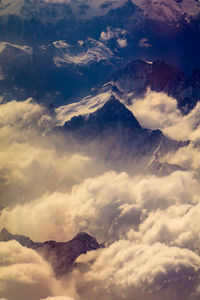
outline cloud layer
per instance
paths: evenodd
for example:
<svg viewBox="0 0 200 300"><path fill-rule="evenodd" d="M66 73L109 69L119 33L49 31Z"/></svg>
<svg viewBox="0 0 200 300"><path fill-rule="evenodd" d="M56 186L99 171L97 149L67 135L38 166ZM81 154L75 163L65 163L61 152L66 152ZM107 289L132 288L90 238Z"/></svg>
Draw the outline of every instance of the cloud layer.
<svg viewBox="0 0 200 300"><path fill-rule="evenodd" d="M47 191L65 191L70 188L74 184L80 181L91 174L92 170L90 159L86 156L76 153L71 153L67 139L62 139L57 136L48 134L55 124L54 116L53 118L46 109L40 106L29 99L23 102L12 101L1 105L0 118L0 141L2 146L0 152L0 176L1 198L1 205L5 206L15 204L18 202L26 202L42 194Z"/></svg>
<svg viewBox="0 0 200 300"><path fill-rule="evenodd" d="M1 105L0 118L0 139L2 146L0 153L0 182L2 193L1 205L5 207L0 214L0 224L14 234L25 234L35 241L55 240L60 241L67 241L80 231L85 231L95 236L99 242L105 242L105 248L82 255L71 273L60 279L56 279L49 265L34 251L23 247L13 241L0 244L0 285L1 297L10 300L86 300L91 299L100 300L132 300L134 295L134 300L175 300L179 299L198 300L200 295L200 239L199 235L200 193L198 171L199 173L198 125L199 104L188 116L182 116L177 108L175 100L163 94L148 91L144 99L135 100L130 107L143 126L154 129L162 129L165 133L176 139L191 139L193 143L164 158L166 161L177 163L184 167L185 171L175 171L171 175L160 177L149 175L132 176L126 172L105 171L98 162L84 154L73 152L68 139L49 133L56 123L55 116L50 114L45 108L35 103L30 99L23 102L12 102Z"/></svg>
<svg viewBox="0 0 200 300"><path fill-rule="evenodd" d="M145 97L136 100L134 99L132 104L127 107L133 112L133 113L144 128L155 129L160 129L167 135L172 139L183 140L190 140L194 141L198 140L200 136L199 132L200 120L199 122L200 108L199 102L194 109L187 115L183 116L177 107L177 103L175 99L168 96L162 92L159 93L148 90Z"/></svg>
<svg viewBox="0 0 200 300"><path fill-rule="evenodd" d="M199 119L200 111L200 106L199 102L194 109L187 115L182 115L178 109L176 100L170 97L163 93L158 93L148 90L144 98L138 99L136 100L134 99L132 104L128 106L143 127L151 129L158 129L162 130L164 134L175 140L182 140L186 141L189 140L190 144L184 147L180 148L177 152L173 153L169 153L162 161L162 162L166 161L171 164L175 164L180 166L184 169L189 170L194 170L199 173L200 169L199 157L200 127L200 123Z"/></svg>
<svg viewBox="0 0 200 300"><path fill-rule="evenodd" d="M49 295L53 296L60 293L64 293L63 289L60 282L55 278L50 266L47 263L42 257L33 250L21 246L18 242L14 241L7 242L0 242L0 258L1 256L0 265L0 295L4 298L10 300L25 300L29 299L32 300L44 298ZM65 300L73 299L67 297L59 298ZM60 299L57 297L54 299Z"/></svg>

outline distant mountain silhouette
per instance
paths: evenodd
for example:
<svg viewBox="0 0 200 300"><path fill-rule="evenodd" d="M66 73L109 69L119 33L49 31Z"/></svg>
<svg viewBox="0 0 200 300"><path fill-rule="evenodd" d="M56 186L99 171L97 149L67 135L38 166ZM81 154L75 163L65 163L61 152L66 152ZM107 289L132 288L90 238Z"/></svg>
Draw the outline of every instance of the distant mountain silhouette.
<svg viewBox="0 0 200 300"><path fill-rule="evenodd" d="M84 232L79 233L71 240L67 242L45 241L47 242L34 242L28 237L21 235L13 235L4 228L0 231L0 241L5 241L15 240L19 242L22 246L36 250L39 253L47 260L51 263L56 275L61 276L67 273L72 267L74 262L78 256L92 250L96 250L103 247L103 245L98 243L96 239L90 235Z"/></svg>

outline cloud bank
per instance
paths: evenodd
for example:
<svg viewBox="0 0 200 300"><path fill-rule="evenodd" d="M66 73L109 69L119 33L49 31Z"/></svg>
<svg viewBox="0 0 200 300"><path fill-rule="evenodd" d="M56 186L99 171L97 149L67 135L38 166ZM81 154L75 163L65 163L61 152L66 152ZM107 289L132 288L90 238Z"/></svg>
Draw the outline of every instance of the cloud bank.
<svg viewBox="0 0 200 300"><path fill-rule="evenodd" d="M84 178L88 176L92 172L91 161L87 156L71 152L67 139L62 139L55 135L51 135L47 133L55 126L55 120L46 109L30 100L22 102L12 101L1 105L0 116L0 141L2 146L0 150L0 171L1 205L6 206L15 204L18 202L26 202L42 194L47 191L65 191Z"/></svg>
<svg viewBox="0 0 200 300"><path fill-rule="evenodd" d="M176 100L168 96L164 93L158 93L148 90L145 97L136 100L134 99L132 104L128 106L143 127L151 129L158 129L162 130L165 135L175 140L191 141L189 145L178 150L177 152L168 154L163 161L167 161L167 162L172 164L176 164L187 170L195 170L199 172L200 168L199 159L200 123L199 119L200 111L200 106L199 102L194 109L187 115L182 115L178 109Z"/></svg>
<svg viewBox="0 0 200 300"><path fill-rule="evenodd" d="M187 115L183 116L177 107L177 102L175 99L168 96L165 93L161 92L160 93L154 92L149 89L144 97L136 100L134 99L132 104L127 107L133 112L133 113L144 128L155 129L160 129L167 135L172 139L183 140L190 140L195 141L199 139L199 128L200 124L199 120L200 110L200 106L199 102L194 109Z"/></svg>
<svg viewBox="0 0 200 300"><path fill-rule="evenodd" d="M188 116L182 116L177 108L175 100L161 93L155 93L148 91L146 97L134 101L130 108L144 127L155 129L160 128L168 135L177 139L192 139L192 143L165 158L166 161L175 162L185 167L185 171L175 171L171 175L160 177L149 175L132 176L126 172L106 171L98 166L98 162L84 154L73 152L68 138L49 133L58 120L43 107L30 100L19 102L14 101L1 105L0 118L0 139L2 146L0 153L0 182L2 193L1 204L4 208L0 215L0 224L14 234L25 234L35 241L55 240L60 241L67 241L80 231L85 231L95 236L99 242L105 242L105 248L87 253L79 257L72 272L60 279L56 279L50 266L33 250L25 248L13 241L0 243L0 295L7 300L86 300L91 299L100 300L132 300L134 295L134 300L175 300L179 299L198 300L200 295L200 258L199 221L200 207L198 129L198 104ZM181 126L186 130L180 131Z"/></svg>
<svg viewBox="0 0 200 300"><path fill-rule="evenodd" d="M14 241L7 242L0 242L0 292L1 297L10 300L23 300L31 299L29 300L41 299L45 298L50 295L51 295L50 299L54 299L54 295L66 292L66 290L64 291L61 283L54 276L52 269L42 257L33 250L21 246L18 242ZM60 300L58 299L69 300L73 298L67 297L60 298L56 296L55 299ZM69 292L69 297L70 295L70 289Z"/></svg>

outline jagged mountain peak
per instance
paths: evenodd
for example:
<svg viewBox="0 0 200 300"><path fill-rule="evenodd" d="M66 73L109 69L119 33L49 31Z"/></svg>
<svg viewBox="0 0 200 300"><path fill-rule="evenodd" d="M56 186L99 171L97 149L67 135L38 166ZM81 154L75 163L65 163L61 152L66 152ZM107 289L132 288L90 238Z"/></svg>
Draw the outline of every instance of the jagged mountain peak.
<svg viewBox="0 0 200 300"><path fill-rule="evenodd" d="M199 5L198 0L160 0L156 1L146 0L132 0L133 3L142 9L147 17L151 19L156 20L163 22L170 23L168 24L176 23L182 19L185 19L185 21L188 21L188 18L196 16L198 16L200 8Z"/></svg>
<svg viewBox="0 0 200 300"><path fill-rule="evenodd" d="M58 276L66 274L69 271L77 257L82 254L92 250L96 250L100 248L105 247L103 245L98 243L96 239L92 236L85 232L81 232L76 235L73 239L67 242L45 241L47 242L34 242L28 237L21 235L12 235L7 229L3 228L0 233L0 242L2 241L6 242L11 240L15 240L19 242L23 246L33 249L37 251L47 260L51 263L56 274Z"/></svg>
<svg viewBox="0 0 200 300"><path fill-rule="evenodd" d="M77 234L70 242L74 242L79 241L82 243L83 247L84 250L85 248L85 251L94 250L98 249L100 245L98 244L97 239L85 232L81 232Z"/></svg>
<svg viewBox="0 0 200 300"><path fill-rule="evenodd" d="M121 171L127 169L131 172L140 173L148 164L156 149L159 148L159 155L155 158L158 159L170 151L174 151L179 148L185 145L181 142L177 142L168 138L159 130L150 130L142 128L132 113L118 100L112 95L110 98L101 108L98 108L95 112L85 115L81 115L74 117L69 121L65 122L64 126L57 127L56 132L65 134L71 138L71 144L75 143L75 145L79 144L78 148L81 152L86 150L91 156L110 163L111 167Z"/></svg>
<svg viewBox="0 0 200 300"><path fill-rule="evenodd" d="M29 248L33 248L33 249L37 247L40 243L36 243L34 242L28 237L21 235L17 235L19 234L15 235L11 234L6 228L3 228L0 233L0 241L6 241L15 240L17 241L24 246Z"/></svg>
<svg viewBox="0 0 200 300"><path fill-rule="evenodd" d="M153 91L159 92L163 92L177 100L177 104L182 113L187 114L196 104L199 99L199 92L200 72L198 71L193 72L192 76L190 76L167 63L162 60L158 59L150 63L140 59L138 60L134 60L121 67L119 71L115 73L113 77L113 81L120 91L126 94L130 93L134 93L134 96L143 96L148 87Z"/></svg>
<svg viewBox="0 0 200 300"><path fill-rule="evenodd" d="M84 125L88 126L92 126L89 128L98 128L99 130L110 126L113 127L119 126L119 125L131 128L132 129L141 129L141 126L133 115L132 112L127 109L124 105L112 95L108 101L100 108L95 111L95 112L88 115L74 117L69 121L65 123L65 128L74 129L79 128Z"/></svg>
<svg viewBox="0 0 200 300"><path fill-rule="evenodd" d="M7 239L12 236L6 228L3 228L0 233L0 240L3 239L1 240L6 239Z"/></svg>
<svg viewBox="0 0 200 300"><path fill-rule="evenodd" d="M127 109L124 104L123 104L112 95L109 101L106 102L103 107L97 110L94 114L94 116L101 117L103 118L105 122L119 122L127 125L128 124L132 123L136 128L141 128L141 127L136 119L133 115L132 112Z"/></svg>

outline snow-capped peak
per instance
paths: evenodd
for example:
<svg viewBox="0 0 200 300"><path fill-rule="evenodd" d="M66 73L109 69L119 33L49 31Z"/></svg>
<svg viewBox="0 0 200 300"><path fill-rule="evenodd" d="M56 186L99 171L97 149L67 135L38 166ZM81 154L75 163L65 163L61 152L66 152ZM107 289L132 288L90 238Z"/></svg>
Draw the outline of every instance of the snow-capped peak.
<svg viewBox="0 0 200 300"><path fill-rule="evenodd" d="M94 112L98 109L102 107L111 97L112 93L108 90L109 91L101 91L103 92L95 96L90 95L84 98L79 102L77 102L67 105L58 107L55 111L56 111L56 113L58 124L62 126L65 122L70 120L73 117L81 115L86 115Z"/></svg>
<svg viewBox="0 0 200 300"><path fill-rule="evenodd" d="M173 23L179 21L182 17L183 19L184 17L187 22L187 18L193 16L197 16L200 12L200 5L199 1L191 0L183 0L179 1L173 0L158 0L154 1L150 0L131 0L134 4L141 8L150 19L158 20L164 22L171 22Z"/></svg>

